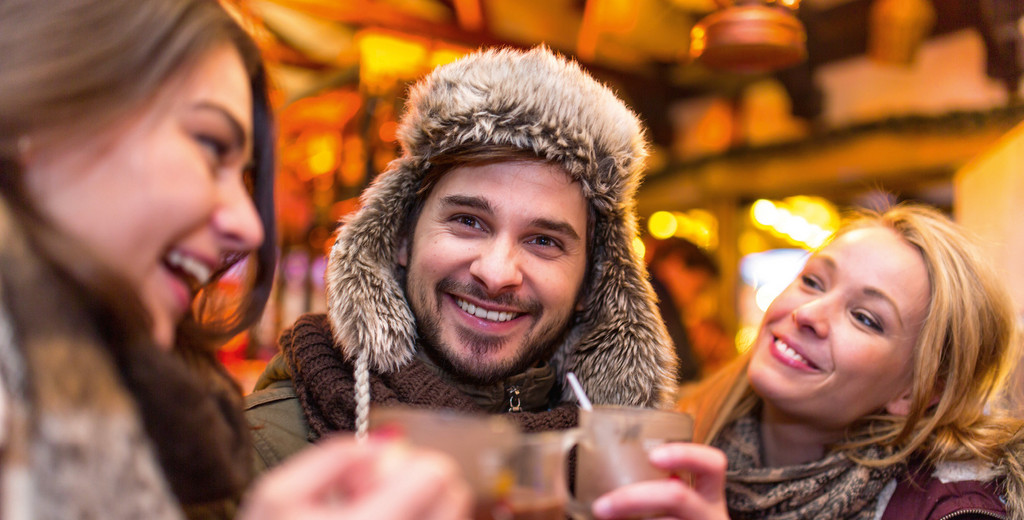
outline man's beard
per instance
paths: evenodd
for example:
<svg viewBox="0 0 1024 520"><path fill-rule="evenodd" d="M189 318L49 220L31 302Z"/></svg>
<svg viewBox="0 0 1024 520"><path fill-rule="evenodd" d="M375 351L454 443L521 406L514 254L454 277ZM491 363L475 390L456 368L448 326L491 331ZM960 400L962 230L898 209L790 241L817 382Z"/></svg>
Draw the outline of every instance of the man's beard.
<svg viewBox="0 0 1024 520"><path fill-rule="evenodd" d="M444 278L434 287L433 296L435 305L426 305L424 309L414 303L418 296L429 297L429 295L410 295L408 284L406 290L416 321L423 350L434 363L456 381L485 386L523 372L540 361L549 359L565 337L572 311L541 328L528 331L514 356L495 365L481 366L475 358L464 359L457 356L453 346L444 343L442 339L441 310L444 295L452 292L469 295L481 301L488 301L525 310L538 325L544 315L543 305L534 300L521 301L510 295L502 295L496 298L487 297L478 285L458 283L449 278ZM482 334L458 325L453 325L459 342L467 347L470 354L481 354L501 349L509 342L509 338Z"/></svg>

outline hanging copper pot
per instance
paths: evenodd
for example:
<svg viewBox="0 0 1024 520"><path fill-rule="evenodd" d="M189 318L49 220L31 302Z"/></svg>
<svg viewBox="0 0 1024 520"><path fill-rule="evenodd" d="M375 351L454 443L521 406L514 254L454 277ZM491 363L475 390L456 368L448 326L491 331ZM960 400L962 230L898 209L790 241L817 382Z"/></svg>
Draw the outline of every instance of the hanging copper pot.
<svg viewBox="0 0 1024 520"><path fill-rule="evenodd" d="M733 72L766 72L792 66L806 59L806 33L802 24L793 13L793 8L784 5L768 4L763 1L749 2L745 4L727 6L707 16L694 26L691 32L690 57L712 68Z"/></svg>

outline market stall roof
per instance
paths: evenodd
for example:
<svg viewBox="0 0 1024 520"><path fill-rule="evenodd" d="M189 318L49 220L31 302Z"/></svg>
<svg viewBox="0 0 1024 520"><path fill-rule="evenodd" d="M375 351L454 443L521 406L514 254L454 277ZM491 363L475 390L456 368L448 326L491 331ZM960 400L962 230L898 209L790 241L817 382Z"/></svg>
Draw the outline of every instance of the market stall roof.
<svg viewBox="0 0 1024 520"><path fill-rule="evenodd" d="M367 30L388 31L469 48L485 45L531 46L542 42L561 52L577 57L596 75L616 87L646 122L655 143L670 143L672 128L666 108L678 100L709 95L734 95L765 75L717 71L689 58L690 32L696 23L732 0L248 0L237 0L263 25L263 44L290 99L295 99L330 86L358 82L361 57L355 40ZM886 0L802 0L796 13L806 30L807 59L800 65L775 73L793 99L792 113L812 120L821 113L822 98L813 80L813 70L825 64L865 54L872 29L871 10ZM964 29L977 30L985 40L989 75L1007 83L1008 90L1016 91L1021 74L1019 29L1016 42L1005 39L1006 25L1024 16L1024 2L1013 0L918 0L931 4L935 17L927 34L937 36ZM763 0L767 5L784 0ZM895 4L908 0L887 0Z"/></svg>

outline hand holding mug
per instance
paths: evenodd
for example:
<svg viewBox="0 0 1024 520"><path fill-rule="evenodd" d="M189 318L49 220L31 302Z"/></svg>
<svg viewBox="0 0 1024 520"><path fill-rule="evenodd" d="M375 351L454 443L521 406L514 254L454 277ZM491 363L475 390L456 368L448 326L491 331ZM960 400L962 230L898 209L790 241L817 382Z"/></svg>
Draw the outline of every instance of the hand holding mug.
<svg viewBox="0 0 1024 520"><path fill-rule="evenodd" d="M724 490L727 463L724 453L717 449L703 445L688 443L671 443L654 448L650 454L650 462L655 466L673 474L689 474L692 479L692 485L684 480L672 477L635 483L621 487L602 496L593 505L594 518L604 520L646 517L655 518L667 517L683 520L729 520Z"/></svg>
<svg viewBox="0 0 1024 520"><path fill-rule="evenodd" d="M588 520L593 518L591 508L593 502L610 491L639 482L664 479L673 473L650 463L649 456L651 450L666 443L688 441L692 438L693 422L689 415L671 411L632 407L610 406L594 406L580 411L580 426L575 497L571 504L571 511L575 519Z"/></svg>

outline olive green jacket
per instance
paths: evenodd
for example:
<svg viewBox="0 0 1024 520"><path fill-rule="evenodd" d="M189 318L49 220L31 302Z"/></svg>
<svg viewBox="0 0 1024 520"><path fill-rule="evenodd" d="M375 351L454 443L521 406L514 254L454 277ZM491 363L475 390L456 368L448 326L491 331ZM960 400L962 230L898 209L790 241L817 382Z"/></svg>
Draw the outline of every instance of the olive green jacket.
<svg viewBox="0 0 1024 520"><path fill-rule="evenodd" d="M323 436L337 431L352 432L355 425L355 397L349 392L330 393L328 402L318 401L313 393L297 391L286 358L296 342L308 344L334 345L325 315L308 315L299 319L294 327L281 335L285 354L273 358L256 384L256 390L246 397L245 414L249 424L254 452L254 466L258 473L264 472ZM466 413L506 413L526 431L574 428L577 423L576 404L551 402L558 395L554 382L554 370L550 367L537 367L509 379L486 392L487 388L465 388L441 378L439 370L424 359L418 357L404 368L392 374L371 374L372 404L379 406L409 406L431 409L446 409ZM313 428L305 406L317 411L333 406L342 410L341 419L328 424L321 423L320 430ZM333 374L345 380L342 384L355 385L350 371ZM503 388L516 388L514 404L504 397Z"/></svg>
<svg viewBox="0 0 1024 520"><path fill-rule="evenodd" d="M309 437L309 429L300 403L290 380L276 381L258 394L247 396L246 401L246 413L251 429L254 451L254 470L259 475L310 444Z"/></svg>

